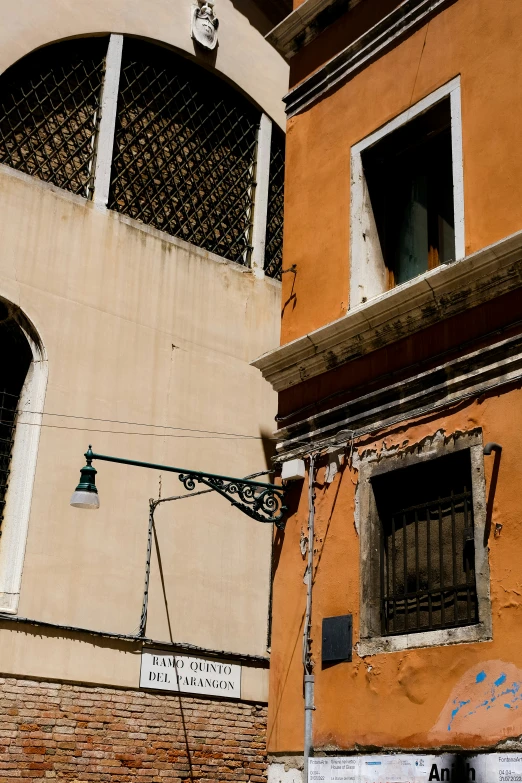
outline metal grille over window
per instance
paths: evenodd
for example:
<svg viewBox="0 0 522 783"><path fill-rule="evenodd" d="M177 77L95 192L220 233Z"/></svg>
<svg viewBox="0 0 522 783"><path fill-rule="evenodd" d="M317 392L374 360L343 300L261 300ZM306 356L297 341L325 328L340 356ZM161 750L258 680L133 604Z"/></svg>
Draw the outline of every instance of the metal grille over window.
<svg viewBox="0 0 522 783"><path fill-rule="evenodd" d="M244 264L249 264L257 130L261 114L226 84L208 72L182 58L142 43L126 40L124 45L109 207L226 258Z"/></svg>
<svg viewBox="0 0 522 783"><path fill-rule="evenodd" d="M272 138L269 183L268 208L265 253L265 273L270 277L281 279L282 260L283 224L284 190L285 151L285 134L273 127Z"/></svg>
<svg viewBox="0 0 522 783"><path fill-rule="evenodd" d="M383 635L401 634L468 625L478 622L477 600L474 564L474 533L469 450L387 474L373 481L381 525L380 581L381 587L381 623Z"/></svg>
<svg viewBox="0 0 522 783"><path fill-rule="evenodd" d="M10 68L2 77L0 84L0 162L74 193L88 198L92 196L96 132L98 123L105 54L107 50L107 38L97 39L85 39L57 44L31 54Z"/></svg>

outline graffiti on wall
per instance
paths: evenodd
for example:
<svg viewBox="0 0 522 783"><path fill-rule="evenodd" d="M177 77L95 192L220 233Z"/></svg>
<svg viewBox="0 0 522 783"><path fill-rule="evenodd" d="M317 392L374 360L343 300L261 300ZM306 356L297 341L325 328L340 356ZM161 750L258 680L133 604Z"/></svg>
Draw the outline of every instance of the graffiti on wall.
<svg viewBox="0 0 522 783"><path fill-rule="evenodd" d="M484 734L484 729L487 728L489 743L510 735L520 735L522 731L522 671L513 664L497 660L491 660L470 668L454 687L431 733L439 737L452 738L463 735L471 736Z"/></svg>

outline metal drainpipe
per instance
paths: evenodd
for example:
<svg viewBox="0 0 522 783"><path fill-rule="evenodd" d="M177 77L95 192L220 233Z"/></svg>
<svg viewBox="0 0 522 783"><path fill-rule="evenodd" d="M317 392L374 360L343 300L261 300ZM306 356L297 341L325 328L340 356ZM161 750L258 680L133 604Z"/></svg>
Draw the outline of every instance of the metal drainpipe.
<svg viewBox="0 0 522 783"><path fill-rule="evenodd" d="M312 609L313 567L314 537L314 521L315 517L314 494L315 460L317 454L310 454L308 498L309 502L308 529L308 553L307 576L307 596L303 638L304 695L305 702L304 739L304 783L308 783L308 762L312 745L312 734L314 703L314 679L310 648L311 613Z"/></svg>

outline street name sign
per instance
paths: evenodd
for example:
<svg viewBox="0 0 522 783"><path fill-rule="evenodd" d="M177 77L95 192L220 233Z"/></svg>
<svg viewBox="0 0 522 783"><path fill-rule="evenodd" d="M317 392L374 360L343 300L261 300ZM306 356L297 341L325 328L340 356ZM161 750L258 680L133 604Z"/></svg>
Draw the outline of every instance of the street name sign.
<svg viewBox="0 0 522 783"><path fill-rule="evenodd" d="M168 653L163 650L153 650L147 649L142 652L141 662L140 687L149 689L217 696L228 698L240 698L241 692L241 666L200 657L192 657L180 654Z"/></svg>

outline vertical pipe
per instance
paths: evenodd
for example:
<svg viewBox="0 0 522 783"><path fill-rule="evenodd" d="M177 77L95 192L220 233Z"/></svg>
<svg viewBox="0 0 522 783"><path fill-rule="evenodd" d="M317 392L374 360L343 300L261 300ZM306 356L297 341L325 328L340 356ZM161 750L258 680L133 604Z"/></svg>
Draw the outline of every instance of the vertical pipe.
<svg viewBox="0 0 522 783"><path fill-rule="evenodd" d="M260 278L264 277L264 267L269 190L270 158L272 127L272 120L262 113L258 134L256 168L256 181L252 233L252 244L251 267L255 276Z"/></svg>
<svg viewBox="0 0 522 783"><path fill-rule="evenodd" d="M305 732L304 755L304 783L308 783L308 770L310 753L312 748L313 711L314 711L314 674L305 674L304 679L305 714Z"/></svg>
<svg viewBox="0 0 522 783"><path fill-rule="evenodd" d="M307 596L303 638L304 695L305 703L304 708L305 712L304 727L304 783L308 783L308 763L312 746L312 737L314 702L314 676L312 672L312 664L310 648L311 615L312 607L313 565L315 508L314 499L315 454L310 454L308 497L309 504L308 525L308 545L307 582Z"/></svg>
<svg viewBox="0 0 522 783"><path fill-rule="evenodd" d="M97 143L93 203L99 208L106 208L109 197L110 181L115 128L123 43L123 36L118 34L111 34L106 59L106 65L101 104L101 112Z"/></svg>

